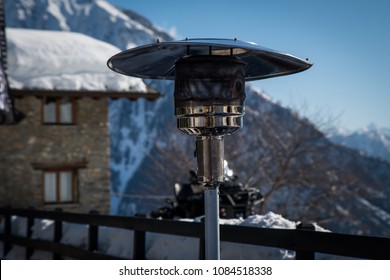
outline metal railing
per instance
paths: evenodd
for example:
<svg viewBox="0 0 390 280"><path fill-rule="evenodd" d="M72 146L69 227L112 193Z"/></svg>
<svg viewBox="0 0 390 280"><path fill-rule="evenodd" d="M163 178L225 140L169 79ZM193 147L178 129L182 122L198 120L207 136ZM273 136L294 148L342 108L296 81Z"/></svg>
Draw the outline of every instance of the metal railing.
<svg viewBox="0 0 390 280"><path fill-rule="evenodd" d="M125 229L134 231L133 238L128 241L133 243L133 259L145 259L145 250L146 232L150 232L197 238L199 239L199 259L204 259L204 224L199 222L190 222L170 220L162 220L138 217L132 217L101 215L94 211L89 214L70 213L59 211L46 211L30 209L17 209L9 207L2 207L0 211L4 224L0 239L3 243L3 256L6 256L14 245L26 247L25 259L30 259L34 250L50 251L53 255L53 259L60 259L64 257L79 259L122 259L115 256L105 254L98 251L99 237L99 227L103 226L113 228ZM229 225L220 225L220 232L221 241L256 245L291 250L296 252L296 259L315 259L315 253L321 253L347 257L369 259L390 259L390 238L354 235L314 231L314 225L298 225L296 229L276 229ZM88 248L84 249L61 243L63 222L88 225ZM32 239L32 228L35 219L46 219L54 221L53 240ZM26 217L26 236L12 235L11 216Z"/></svg>

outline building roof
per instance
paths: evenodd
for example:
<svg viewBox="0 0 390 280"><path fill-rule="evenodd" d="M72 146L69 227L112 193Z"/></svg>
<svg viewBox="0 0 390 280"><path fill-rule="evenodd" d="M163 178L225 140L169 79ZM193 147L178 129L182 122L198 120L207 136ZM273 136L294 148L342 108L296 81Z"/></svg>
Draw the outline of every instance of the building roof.
<svg viewBox="0 0 390 280"><path fill-rule="evenodd" d="M8 80L11 91L17 98L26 95L42 96L70 94L79 97L89 96L94 98L103 97L109 97L113 98L126 97L132 99L143 97L154 99L160 95L155 91L151 91L142 80L118 74L110 70L106 64L108 58L121 51L116 47L83 34L71 32L53 31L12 28L6 28L8 63Z"/></svg>

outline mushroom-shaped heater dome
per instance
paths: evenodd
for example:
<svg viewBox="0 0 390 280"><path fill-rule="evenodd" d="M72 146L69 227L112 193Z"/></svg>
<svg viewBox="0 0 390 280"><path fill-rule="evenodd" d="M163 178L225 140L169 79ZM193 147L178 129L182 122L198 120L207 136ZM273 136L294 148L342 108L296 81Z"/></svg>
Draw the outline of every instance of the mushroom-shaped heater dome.
<svg viewBox="0 0 390 280"><path fill-rule="evenodd" d="M207 259L219 259L218 184L224 181L224 136L229 135L241 128L244 111L245 89L245 81L249 81L274 77L291 74L303 71L311 67L311 63L291 55L271 50L252 43L228 39L188 39L180 41L159 42L134 48L115 55L108 60L108 66L113 70L119 73L140 78L159 79L170 79L175 80L175 112L178 128L187 134L196 136L196 154L198 166L198 182L203 184L205 188L205 253Z"/></svg>
<svg viewBox="0 0 390 280"><path fill-rule="evenodd" d="M140 78L163 79L175 79L175 63L178 59L190 56L208 55L219 56L234 56L238 58L246 64L245 71L245 80L249 81L274 77L291 74L303 71L311 67L311 63L289 54L283 53L262 47L254 43L247 42L234 39L185 39L185 40L165 42L158 42L142 46L127 50L115 55L108 60L108 67L119 73Z"/></svg>

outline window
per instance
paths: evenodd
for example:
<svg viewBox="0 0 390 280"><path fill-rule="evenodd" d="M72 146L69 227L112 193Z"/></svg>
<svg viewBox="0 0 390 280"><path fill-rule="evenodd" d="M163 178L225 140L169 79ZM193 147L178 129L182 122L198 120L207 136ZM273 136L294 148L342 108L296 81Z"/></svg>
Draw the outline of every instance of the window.
<svg viewBox="0 0 390 280"><path fill-rule="evenodd" d="M84 160L80 161L72 162L35 162L31 163L32 169L42 172L42 195L44 203L50 204L51 203L74 203L78 201L78 178L79 170L87 167L88 162Z"/></svg>
<svg viewBox="0 0 390 280"><path fill-rule="evenodd" d="M44 171L44 203L64 203L75 202L75 176L74 171Z"/></svg>
<svg viewBox="0 0 390 280"><path fill-rule="evenodd" d="M76 185L75 180L75 171L71 170L65 171L44 171L44 203L68 203L76 201L75 196Z"/></svg>
<svg viewBox="0 0 390 280"><path fill-rule="evenodd" d="M76 113L75 107L76 103L74 99L71 99L67 97L57 98L49 97L45 97L43 101L42 123L47 124L75 124L75 111Z"/></svg>

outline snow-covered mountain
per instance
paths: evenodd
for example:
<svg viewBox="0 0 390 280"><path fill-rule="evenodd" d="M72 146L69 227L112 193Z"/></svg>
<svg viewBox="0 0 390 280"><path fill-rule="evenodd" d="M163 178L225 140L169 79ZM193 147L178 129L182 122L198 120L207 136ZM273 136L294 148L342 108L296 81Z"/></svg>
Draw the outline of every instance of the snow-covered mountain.
<svg viewBox="0 0 390 280"><path fill-rule="evenodd" d="M347 131L333 130L329 133L328 138L335 143L343 145L351 148L356 149L370 156L381 158L386 160L390 162L390 128L379 128L373 124L371 124L364 128L354 131Z"/></svg>
<svg viewBox="0 0 390 280"><path fill-rule="evenodd" d="M79 32L109 43L116 46L121 49L125 49L154 41L158 38L164 40L168 40L169 36L155 28L148 20L131 11L124 11L116 8L104 0L9 0L5 0L4 5L6 17L6 26L11 27L68 31Z"/></svg>
<svg viewBox="0 0 390 280"><path fill-rule="evenodd" d="M317 222L322 226L333 231L378 235L390 235L390 163L362 155L354 150L333 144L307 120L269 98L265 93L248 84L246 88L246 113L244 117L244 127L234 135L226 137L225 154L230 166L242 180L244 184L259 187L265 198L261 213L276 212L291 220L300 220L304 222ZM174 182L186 180L189 169L194 167L194 139L177 131L173 107L173 83L165 81L145 81L166 96L155 102L140 100L132 103L127 100L111 103L109 113L111 150L111 201L113 214L133 214L137 211L149 211L164 205L162 197L172 195ZM170 40L169 35L153 27L150 21L133 12L120 10L102 0L5 0L6 26L79 32L112 44L121 49L152 42L157 39Z"/></svg>

